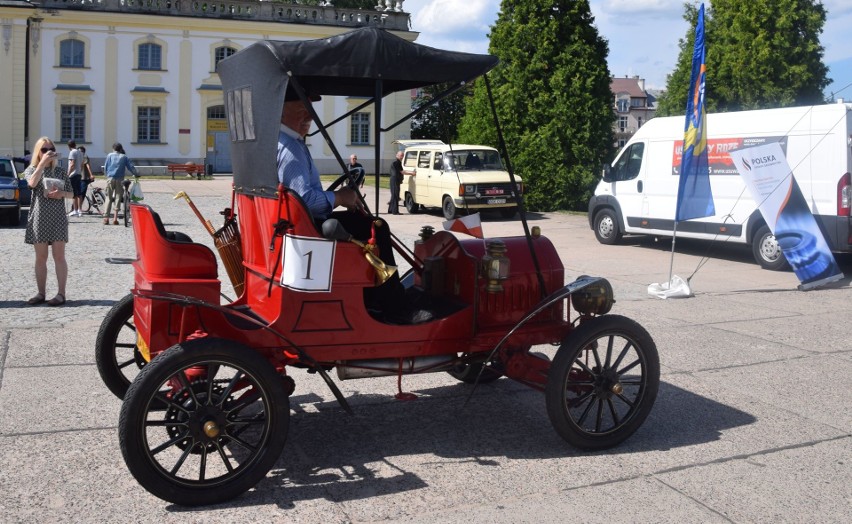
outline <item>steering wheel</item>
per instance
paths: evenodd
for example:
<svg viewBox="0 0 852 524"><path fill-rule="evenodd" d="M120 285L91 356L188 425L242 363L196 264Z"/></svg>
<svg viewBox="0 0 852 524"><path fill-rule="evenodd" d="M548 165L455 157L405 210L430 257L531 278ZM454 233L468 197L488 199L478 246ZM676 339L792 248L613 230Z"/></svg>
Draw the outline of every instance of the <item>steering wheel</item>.
<svg viewBox="0 0 852 524"><path fill-rule="evenodd" d="M350 187L354 189L357 185L357 182L360 177L358 175L364 176L363 172L364 172L363 168L357 167L341 175L328 186L327 191L335 191L343 182L348 181Z"/></svg>
<svg viewBox="0 0 852 524"><path fill-rule="evenodd" d="M334 191L345 181L350 181L351 184L354 185L354 176L350 173L344 173L336 179L327 187L326 191Z"/></svg>
<svg viewBox="0 0 852 524"><path fill-rule="evenodd" d="M364 168L356 168L341 175L336 179L327 187L326 191L334 191L345 182L348 182L348 186L354 190L362 204L364 210L368 213L370 213L366 200L357 187L357 178L356 174Z"/></svg>

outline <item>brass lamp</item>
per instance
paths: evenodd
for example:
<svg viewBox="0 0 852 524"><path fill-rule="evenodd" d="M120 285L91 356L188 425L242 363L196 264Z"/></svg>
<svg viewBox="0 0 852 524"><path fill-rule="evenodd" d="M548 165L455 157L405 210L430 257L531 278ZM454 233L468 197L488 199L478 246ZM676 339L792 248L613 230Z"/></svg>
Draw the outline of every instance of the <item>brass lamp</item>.
<svg viewBox="0 0 852 524"><path fill-rule="evenodd" d="M488 282L486 286L486 291L490 293L499 293L503 292L503 287L501 283L509 277L510 262L509 258L505 256L507 249L505 243L500 240L489 240L486 245L486 254L482 259L482 267L483 273Z"/></svg>

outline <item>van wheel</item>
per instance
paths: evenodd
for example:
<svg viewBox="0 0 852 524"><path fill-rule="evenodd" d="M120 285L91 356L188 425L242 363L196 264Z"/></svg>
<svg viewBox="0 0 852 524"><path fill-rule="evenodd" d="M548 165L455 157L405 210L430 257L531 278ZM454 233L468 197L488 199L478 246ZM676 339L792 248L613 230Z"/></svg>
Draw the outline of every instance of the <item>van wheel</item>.
<svg viewBox="0 0 852 524"><path fill-rule="evenodd" d="M453 201L452 197L446 195L443 200L442 211L444 216L446 220L451 220L455 218L457 214L457 209Z"/></svg>
<svg viewBox="0 0 852 524"><path fill-rule="evenodd" d="M788 264L781 250L776 238L767 226L763 225L758 229L753 238L752 245L753 254L756 261L762 268L775 271L780 271L788 268Z"/></svg>
<svg viewBox="0 0 852 524"><path fill-rule="evenodd" d="M610 209L602 209L595 215L594 226L595 235L598 241L602 244L609 245L613 245L618 243L622 236L618 222L614 212Z"/></svg>
<svg viewBox="0 0 852 524"><path fill-rule="evenodd" d="M405 196L404 203L405 207L409 214L415 214L419 211L420 205L415 202L411 193L406 193Z"/></svg>

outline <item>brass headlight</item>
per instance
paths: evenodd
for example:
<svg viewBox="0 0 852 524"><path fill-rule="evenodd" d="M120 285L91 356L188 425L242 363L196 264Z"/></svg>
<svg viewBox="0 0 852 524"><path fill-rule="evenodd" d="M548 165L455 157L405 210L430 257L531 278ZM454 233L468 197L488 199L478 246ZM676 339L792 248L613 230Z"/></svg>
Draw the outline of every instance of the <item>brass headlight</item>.
<svg viewBox="0 0 852 524"><path fill-rule="evenodd" d="M571 301L575 310L581 314L586 314L603 315L610 311L615 301L613 290L609 282L605 279L601 279L596 282L576 292L571 295Z"/></svg>

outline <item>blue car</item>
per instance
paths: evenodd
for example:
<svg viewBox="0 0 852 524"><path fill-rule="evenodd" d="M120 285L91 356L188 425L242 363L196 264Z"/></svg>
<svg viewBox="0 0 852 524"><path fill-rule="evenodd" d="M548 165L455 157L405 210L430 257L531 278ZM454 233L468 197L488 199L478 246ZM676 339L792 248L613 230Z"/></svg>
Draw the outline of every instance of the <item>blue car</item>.
<svg viewBox="0 0 852 524"><path fill-rule="evenodd" d="M17 169L16 164L23 165L18 159L0 158L0 224L6 224L16 226L21 223L21 206L30 206L31 190L22 175Z"/></svg>

